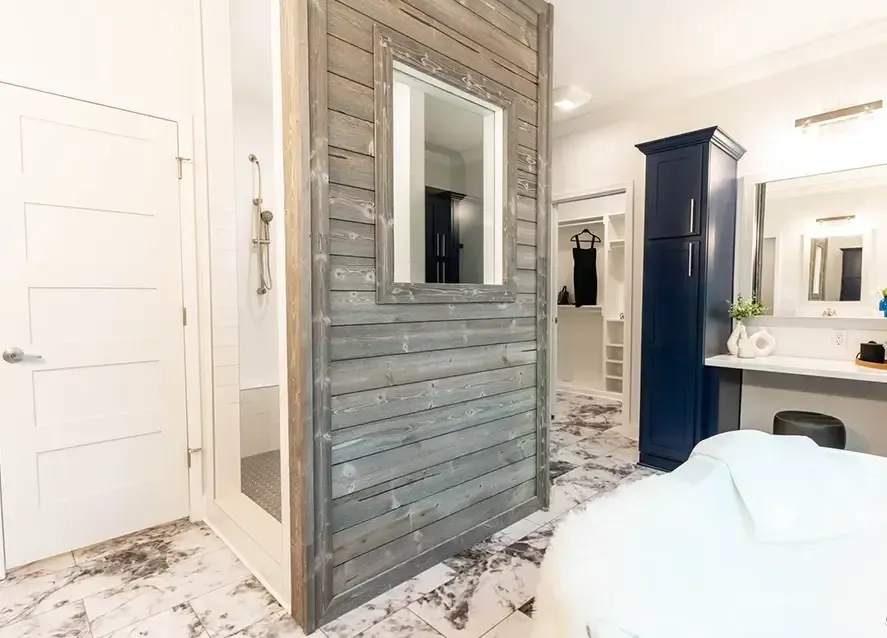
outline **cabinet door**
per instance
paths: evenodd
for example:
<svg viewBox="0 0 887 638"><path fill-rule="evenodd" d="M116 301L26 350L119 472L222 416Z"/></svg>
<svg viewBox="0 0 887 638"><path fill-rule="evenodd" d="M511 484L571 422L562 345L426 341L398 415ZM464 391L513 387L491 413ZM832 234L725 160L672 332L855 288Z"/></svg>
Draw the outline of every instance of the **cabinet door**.
<svg viewBox="0 0 887 638"><path fill-rule="evenodd" d="M701 375L700 344L702 337L699 327L699 241L682 239L647 242L644 260L644 287L641 359L642 367L641 378L640 449L642 454L683 462L696 442L698 428Z"/></svg>
<svg viewBox="0 0 887 638"><path fill-rule="evenodd" d="M700 221L704 156L705 146L699 145L664 152L647 157L647 183L645 225L645 239L662 239L698 235L701 227Z"/></svg>

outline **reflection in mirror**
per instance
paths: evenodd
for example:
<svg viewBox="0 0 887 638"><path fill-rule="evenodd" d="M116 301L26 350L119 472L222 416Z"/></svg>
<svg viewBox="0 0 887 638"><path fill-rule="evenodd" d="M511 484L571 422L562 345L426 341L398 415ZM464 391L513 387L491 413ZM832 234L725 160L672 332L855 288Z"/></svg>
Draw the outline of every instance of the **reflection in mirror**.
<svg viewBox="0 0 887 638"><path fill-rule="evenodd" d="M393 157L394 281L404 283L503 284L504 130L504 113L501 108L395 61L393 96Z"/></svg>
<svg viewBox="0 0 887 638"><path fill-rule="evenodd" d="M818 238L810 239L810 271L808 297L808 301L860 301L862 289L863 237L859 235Z"/></svg>
<svg viewBox="0 0 887 638"><path fill-rule="evenodd" d="M881 296L877 289L887 285L879 279L887 270L887 164L858 169L771 182L759 185L763 192L758 209L759 237L756 260L757 273L754 294L775 316L816 316L875 317Z"/></svg>

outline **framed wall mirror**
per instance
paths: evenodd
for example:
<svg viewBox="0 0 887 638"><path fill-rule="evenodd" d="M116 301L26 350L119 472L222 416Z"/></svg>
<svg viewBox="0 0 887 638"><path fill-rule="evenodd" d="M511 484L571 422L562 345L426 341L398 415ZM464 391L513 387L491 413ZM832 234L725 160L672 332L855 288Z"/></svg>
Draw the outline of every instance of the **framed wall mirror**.
<svg viewBox="0 0 887 638"><path fill-rule="evenodd" d="M878 289L887 285L879 279L887 270L887 164L850 170L756 184L756 251L754 263L753 293L774 316L811 317L815 316L870 317L881 316L877 310L881 295Z"/></svg>
<svg viewBox="0 0 887 638"><path fill-rule="evenodd" d="M449 69L446 58L414 49L411 43L377 26L375 55L376 171L376 282L378 303L455 303L477 301L514 301L516 294L514 281L516 243L515 112L510 101Z"/></svg>

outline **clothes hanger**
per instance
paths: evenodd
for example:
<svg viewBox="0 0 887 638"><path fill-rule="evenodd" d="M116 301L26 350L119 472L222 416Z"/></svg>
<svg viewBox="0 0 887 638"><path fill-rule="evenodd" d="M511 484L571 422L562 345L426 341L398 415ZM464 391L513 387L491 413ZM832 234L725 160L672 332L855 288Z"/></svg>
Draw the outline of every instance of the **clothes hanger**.
<svg viewBox="0 0 887 638"><path fill-rule="evenodd" d="M578 248L580 248L579 242L588 240L580 240L580 236L586 234L591 235L592 239L590 240L592 244L591 248L594 248L595 242L602 242L602 239L598 236L590 231L587 228L576 234L577 235L572 236L570 240L575 242Z"/></svg>

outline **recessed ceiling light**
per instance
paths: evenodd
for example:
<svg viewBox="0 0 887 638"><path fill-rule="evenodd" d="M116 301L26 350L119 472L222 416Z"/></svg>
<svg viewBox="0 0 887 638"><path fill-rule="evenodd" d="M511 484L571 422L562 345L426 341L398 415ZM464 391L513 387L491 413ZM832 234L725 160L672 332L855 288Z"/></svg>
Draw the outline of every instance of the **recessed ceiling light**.
<svg viewBox="0 0 887 638"><path fill-rule="evenodd" d="M588 103L591 97L590 93L580 87L573 85L569 85L555 89L553 102L555 107L564 112L572 111Z"/></svg>

